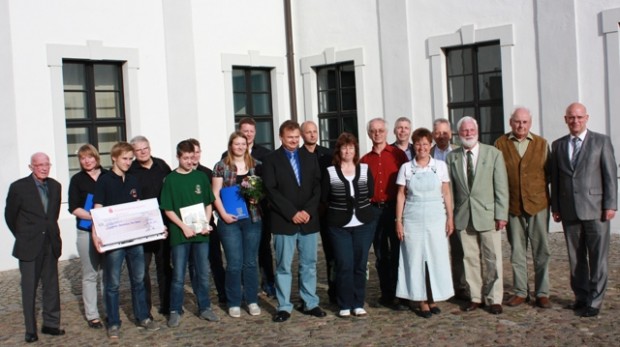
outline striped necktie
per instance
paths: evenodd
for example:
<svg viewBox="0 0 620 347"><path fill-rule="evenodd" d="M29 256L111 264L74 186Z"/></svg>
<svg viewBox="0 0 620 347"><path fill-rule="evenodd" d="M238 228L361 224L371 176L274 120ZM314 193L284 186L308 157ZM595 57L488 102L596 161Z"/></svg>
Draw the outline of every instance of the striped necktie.
<svg viewBox="0 0 620 347"><path fill-rule="evenodd" d="M298 161L296 157L296 152L290 153L292 152L287 152L288 158L289 156L289 161L294 172L298 185L298 186L302 185L300 183L300 172L299 165Z"/></svg>
<svg viewBox="0 0 620 347"><path fill-rule="evenodd" d="M581 149L582 144L582 140L578 137L574 137L572 140L573 144L573 152L571 158L571 165L573 169L575 168L578 160L578 156Z"/></svg>
<svg viewBox="0 0 620 347"><path fill-rule="evenodd" d="M473 158L473 154L471 150L467 150L467 176L468 186L471 191L471 187L472 188L474 180L474 173Z"/></svg>

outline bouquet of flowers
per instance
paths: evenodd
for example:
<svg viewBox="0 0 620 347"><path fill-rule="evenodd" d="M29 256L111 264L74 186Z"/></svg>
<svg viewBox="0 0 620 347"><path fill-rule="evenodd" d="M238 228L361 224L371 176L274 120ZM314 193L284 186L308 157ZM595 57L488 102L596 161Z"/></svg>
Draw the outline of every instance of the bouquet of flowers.
<svg viewBox="0 0 620 347"><path fill-rule="evenodd" d="M253 205L258 204L261 199L265 196L262 179L258 176L254 175L249 175L243 179L240 185L240 190L242 195Z"/></svg>

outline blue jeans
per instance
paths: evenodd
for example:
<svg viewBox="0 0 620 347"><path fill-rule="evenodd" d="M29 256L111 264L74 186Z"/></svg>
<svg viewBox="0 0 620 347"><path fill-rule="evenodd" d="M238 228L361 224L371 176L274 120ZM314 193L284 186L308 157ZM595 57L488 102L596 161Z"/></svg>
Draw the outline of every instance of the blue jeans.
<svg viewBox="0 0 620 347"><path fill-rule="evenodd" d="M185 272L187 267L190 253L195 270L194 279L197 285L194 289L194 293L197 299L198 308L200 312L210 308L209 289L209 278L210 274L209 261L209 242L190 242L177 245L171 247L172 277L170 296L170 311L179 313L183 312Z"/></svg>
<svg viewBox="0 0 620 347"><path fill-rule="evenodd" d="M241 289L243 285L243 296L247 304L258 302L258 267L257 262L259 245L260 245L262 225L261 221L253 223L249 217L230 224L225 223L222 219L218 224L219 235L223 246L227 264L225 277L226 299L229 307L238 307L241 305L242 293Z"/></svg>
<svg viewBox="0 0 620 347"><path fill-rule="evenodd" d="M316 294L317 275L316 271L317 253L317 238L318 232L303 235L299 232L293 235L273 234L276 263L275 283L276 281L276 296L278 300L278 311L283 311L292 312L293 306L290 301L292 278L291 266L296 247L299 253L299 284L300 296L305 304L305 310L311 310L319 305L319 298Z"/></svg>
<svg viewBox="0 0 620 347"><path fill-rule="evenodd" d="M131 287L133 312L136 320L139 322L149 317L144 282L144 270L145 270L143 249L142 244L109 251L105 253L104 279L105 285L105 302L108 326L120 326L121 323L119 313L119 291L121 270L124 259L126 260L128 269Z"/></svg>
<svg viewBox="0 0 620 347"><path fill-rule="evenodd" d="M330 226L329 231L335 262L337 303L341 310L363 308L365 299L367 266L369 250L373 241L375 230L375 221L358 226L345 228Z"/></svg>

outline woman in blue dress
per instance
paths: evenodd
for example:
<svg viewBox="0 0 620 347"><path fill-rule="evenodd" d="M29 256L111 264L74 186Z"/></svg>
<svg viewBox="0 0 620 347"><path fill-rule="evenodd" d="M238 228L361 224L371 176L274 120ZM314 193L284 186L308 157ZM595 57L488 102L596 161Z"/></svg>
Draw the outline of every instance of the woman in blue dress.
<svg viewBox="0 0 620 347"><path fill-rule="evenodd" d="M419 128L411 135L416 153L414 159L402 165L397 176L398 189L396 211L396 233L401 242L397 289L396 296L402 298L419 302L420 316L430 318L433 313L437 314L441 312L434 302L446 300L454 295L451 275L448 236L453 232L452 205L448 169L443 161L433 159L429 154L432 143L432 134L429 129Z"/></svg>

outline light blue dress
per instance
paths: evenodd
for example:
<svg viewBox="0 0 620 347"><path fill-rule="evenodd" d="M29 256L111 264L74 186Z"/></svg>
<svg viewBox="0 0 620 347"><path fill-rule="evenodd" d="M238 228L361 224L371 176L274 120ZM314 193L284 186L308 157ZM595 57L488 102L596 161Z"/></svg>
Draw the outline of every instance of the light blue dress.
<svg viewBox="0 0 620 347"><path fill-rule="evenodd" d="M454 295L451 273L448 237L445 232L446 214L442 191L442 182L437 173L437 165L446 165L442 162L432 160L424 169L415 165L414 160L403 165L410 165L410 168L401 168L409 173L409 177L406 181L406 200L403 213L404 239L401 243L396 297L417 301L428 301L425 277L425 263L428 267L433 298L434 302L446 300ZM399 179L403 176L399 172Z"/></svg>

